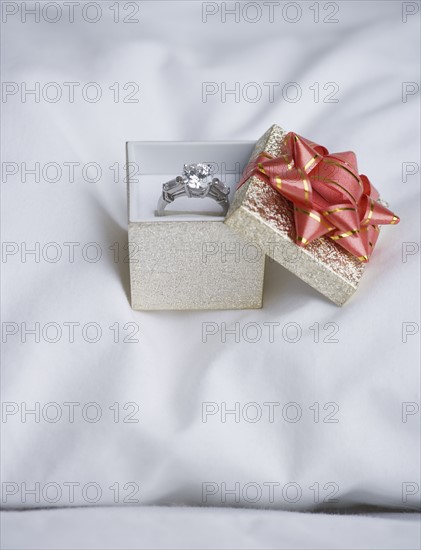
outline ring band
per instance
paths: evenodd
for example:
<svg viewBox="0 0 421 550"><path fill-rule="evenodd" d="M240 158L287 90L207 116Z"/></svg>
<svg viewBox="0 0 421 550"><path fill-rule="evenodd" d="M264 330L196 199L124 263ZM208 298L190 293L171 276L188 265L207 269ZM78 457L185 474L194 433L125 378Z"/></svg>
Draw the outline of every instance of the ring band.
<svg viewBox="0 0 421 550"><path fill-rule="evenodd" d="M221 215L225 216L229 207L229 195L230 189L222 182L217 178L212 178L213 169L210 164L201 163L196 164L184 164L182 175L163 184L162 189L162 193L158 201L156 216L163 216L166 206L179 197L186 196L190 198L203 198L208 197L213 199L222 209Z"/></svg>

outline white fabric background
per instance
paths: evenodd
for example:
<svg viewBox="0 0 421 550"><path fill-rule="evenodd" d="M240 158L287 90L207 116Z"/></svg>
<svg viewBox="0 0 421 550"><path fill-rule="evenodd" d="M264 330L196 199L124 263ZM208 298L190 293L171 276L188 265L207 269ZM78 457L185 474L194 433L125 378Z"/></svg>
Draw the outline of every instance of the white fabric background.
<svg viewBox="0 0 421 550"><path fill-rule="evenodd" d="M379 514L340 515L316 514L266 510L219 509L179 507L173 508L159 507L121 508L62 509L53 511L11 512L3 514L7 531L5 548L55 550L72 548L109 550L118 548L147 550L151 548L180 549L240 549L251 550L274 549L278 550L305 549L331 550L368 548L393 550L403 548L410 550L419 548L419 519L416 514L385 513Z"/></svg>
<svg viewBox="0 0 421 550"><path fill-rule="evenodd" d="M419 13L402 23L402 2L339 2L338 24L316 23L308 2L301 2L302 18L292 25L275 11L275 22L222 22L219 14L202 23L202 2L140 2L139 24L114 23L109 2L101 2L103 15L99 23L89 24L76 13L74 23L21 22L19 13L2 25L2 80L32 87L37 82L97 82L104 94L98 103L85 102L77 91L75 102L22 101L18 93L3 103L3 160L10 163L100 163L103 173L99 183L87 182L76 168L75 181L21 180L21 173L3 179L2 241L16 243L20 253L3 258L3 322L32 325L53 322L99 323L103 337L95 344L84 341L77 328L73 344L64 335L57 344L11 335L3 346L2 399L20 407L57 402L99 403L104 415L98 423L88 423L77 413L74 422L21 421L19 414L3 418L2 481L17 484L20 490L1 504L5 508L87 505L78 489L73 503L64 497L55 503L23 496L20 484L98 483L103 493L97 505L113 505L112 484L138 483L140 505L202 505L202 482L234 484L299 483L303 496L295 505L278 496L270 503L264 495L256 503L228 498L225 505L297 510L320 508L308 486L333 482L339 486L339 507L370 505L409 510L418 509L420 492L402 501L402 483L420 484L419 412L402 423L402 402L420 403L418 336L410 336L402 343L402 322L419 323L418 254L402 261L402 242L418 242L419 174L402 181L402 162L419 162L419 93L401 102L402 83L419 81ZM126 192L123 178L125 140L187 140L256 139L274 122L327 146L331 151L356 150L361 173L366 173L402 220L398 226L384 229L357 295L341 310L274 263L267 264L263 310L255 311L138 313L131 310L128 300L128 263L113 261L112 244L126 244ZM298 423L287 423L279 413L274 422L221 421L216 415L203 424L201 414L203 401L244 405L250 402L298 403L304 414ZM202 102L202 82L234 83L263 82L299 83L303 94L297 103L286 102L278 92L272 104L264 95L256 104L213 96ZM202 323L280 323L272 343L265 335L257 344L214 336L202 343ZM38 546L30 538L34 515L5 513L9 547ZM58 263L20 259L23 243L30 247L56 241L64 254ZM338 423L314 423L310 407L314 402L339 404ZM139 103L115 103L109 85L139 82ZM114 423L110 405L137 402L139 423ZM315 343L310 326L329 323L337 323L339 344ZM315 102L310 86L316 83L337 83L339 103ZM79 251L89 242L99 243L103 254L97 263L86 262ZM302 338L295 344L283 340L281 328L292 321L302 327ZM139 324L138 343L123 343L125 323ZM67 260L65 242L79 242L74 263ZM110 325L120 323L120 343L114 343ZM417 545L417 530L412 528L404 546ZM282 547L266 534L260 547ZM109 167L118 161L120 169L117 184ZM297 547L312 547L311 532L306 543L296 541ZM222 506L219 494L206 504ZM229 522L228 517L221 526L220 543ZM327 542L332 530L320 526ZM261 515L250 521L263 525Z"/></svg>

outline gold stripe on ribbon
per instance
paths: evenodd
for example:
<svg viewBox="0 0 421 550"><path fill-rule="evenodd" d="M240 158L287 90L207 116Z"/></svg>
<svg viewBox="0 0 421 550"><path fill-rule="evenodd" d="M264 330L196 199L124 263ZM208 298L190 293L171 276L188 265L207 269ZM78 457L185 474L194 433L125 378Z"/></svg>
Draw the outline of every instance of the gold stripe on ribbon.
<svg viewBox="0 0 421 550"><path fill-rule="evenodd" d="M379 227L375 225L370 225L368 226L364 226L360 228L360 232L364 232L365 231L367 232L370 228L370 227L374 229L378 232L379 232Z"/></svg>
<svg viewBox="0 0 421 550"><path fill-rule="evenodd" d="M374 203L373 199L370 199L370 210L367 218L364 223L368 223L371 218L373 214L374 208Z"/></svg>
<svg viewBox="0 0 421 550"><path fill-rule="evenodd" d="M360 256L356 258L359 259L361 261L367 261L367 263L369 259L368 256L364 255L365 256Z"/></svg>
<svg viewBox="0 0 421 550"><path fill-rule="evenodd" d="M379 226L371 224L371 225L361 227L360 230L360 232L368 231L371 227L372 228L377 232L379 232L380 231Z"/></svg>
<svg viewBox="0 0 421 550"><path fill-rule="evenodd" d="M304 191L305 201L308 202L309 194L309 190L308 183L306 178L303 178Z"/></svg>
<svg viewBox="0 0 421 550"><path fill-rule="evenodd" d="M309 187L307 179L307 175L304 173L302 169L298 169L301 177L304 188L304 198L305 202L308 202L309 198Z"/></svg>
<svg viewBox="0 0 421 550"><path fill-rule="evenodd" d="M297 236L297 240L303 243L303 244L307 244L308 240L305 238L301 236Z"/></svg>
<svg viewBox="0 0 421 550"><path fill-rule="evenodd" d="M281 189L282 187L282 181L280 177L278 176L276 176L275 180L278 188Z"/></svg>
<svg viewBox="0 0 421 550"><path fill-rule="evenodd" d="M284 160L287 164L287 169L290 170L291 170L294 165L294 160L292 159L290 160L287 154L282 154L284 155L281 155Z"/></svg>
<svg viewBox="0 0 421 550"><path fill-rule="evenodd" d="M396 216L393 216L392 221L390 223L391 225L396 224L399 220L400 219Z"/></svg>
<svg viewBox="0 0 421 550"><path fill-rule="evenodd" d="M318 156L319 158L319 155L317 154L313 156L312 159L309 160L304 167L304 170L307 171L307 170L315 161Z"/></svg>
<svg viewBox="0 0 421 550"><path fill-rule="evenodd" d="M296 207L294 207L294 210L298 212L306 215L317 221L323 225L330 231L334 230L336 228L331 226L321 217L321 216L316 213L312 212Z"/></svg>
<svg viewBox="0 0 421 550"><path fill-rule="evenodd" d="M258 163L258 167L261 172L265 175L267 175L267 174L264 167L262 163Z"/></svg>
<svg viewBox="0 0 421 550"><path fill-rule="evenodd" d="M318 214L305 210L301 209L297 207L294 207L294 210L301 213L305 214L314 219L320 223L321 223L321 218Z"/></svg>
<svg viewBox="0 0 421 550"><path fill-rule="evenodd" d="M345 233L335 236L331 236L331 239L334 240L338 240L344 238L346 238L352 235L358 234L361 231L357 230L352 230Z"/></svg>
<svg viewBox="0 0 421 550"><path fill-rule="evenodd" d="M339 211L354 211L357 209L350 207L339 207L332 210L327 210L323 212L323 215L327 215L338 212Z"/></svg>

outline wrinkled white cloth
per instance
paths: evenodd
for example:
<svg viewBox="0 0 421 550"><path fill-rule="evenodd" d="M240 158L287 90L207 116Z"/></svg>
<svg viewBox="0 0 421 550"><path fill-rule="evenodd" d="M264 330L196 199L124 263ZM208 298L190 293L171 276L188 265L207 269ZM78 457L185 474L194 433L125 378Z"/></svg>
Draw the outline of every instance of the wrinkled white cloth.
<svg viewBox="0 0 421 550"><path fill-rule="evenodd" d="M305 514L285 511L175 507L120 508L80 508L23 512L2 512L1 517L3 529L2 546L3 550L68 549L94 550L135 549L234 549L255 550L270 549L283 550L326 549L345 550L392 550L403 548L410 550L419 548L420 514L375 513L356 515Z"/></svg>
<svg viewBox="0 0 421 550"><path fill-rule="evenodd" d="M253 5L237 21L227 13L223 23L222 4L194 2L141 2L137 14L130 2L117 14L111 2L101 2L101 17L96 24L85 21L75 7L75 23L22 20L22 14L9 15L3 26L3 137L3 291L2 452L3 508L21 508L125 503L256 507L297 510L365 504L411 510L419 508L420 492L418 306L419 132L418 51L418 15L404 14L402 2L338 3L338 14L321 1L318 16L308 2L300 2L301 17L273 5L273 23L266 12L253 24ZM402 220L398 226L384 228L357 294L340 309L273 262L267 263L262 311L132 312L128 297L127 229L124 144L128 140L217 140L256 139L274 122L324 145L332 151L355 150L361 172L366 174ZM204 323L217 323L218 333L203 337ZM39 101L27 91L39 88ZM138 18L139 22L123 23L123 17ZM267 323L275 323L272 339ZM60 90L61 100L50 102ZM224 90L237 90L224 98Z"/></svg>

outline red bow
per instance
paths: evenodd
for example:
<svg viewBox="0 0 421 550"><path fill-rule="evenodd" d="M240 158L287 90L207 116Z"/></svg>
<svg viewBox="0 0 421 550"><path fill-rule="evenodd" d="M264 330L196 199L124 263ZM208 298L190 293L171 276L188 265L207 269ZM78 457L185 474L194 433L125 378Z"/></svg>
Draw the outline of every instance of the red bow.
<svg viewBox="0 0 421 550"><path fill-rule="evenodd" d="M323 236L329 237L363 262L367 262L373 250L378 237L379 230L378 225L398 223L400 219L378 201L379 194L366 176L358 174L357 161L354 152L330 154L326 148L291 132L285 136L280 157L274 158L264 152L246 168L246 174L240 185L252 175L257 175L272 186L275 190L293 203L297 245L303 246Z"/></svg>

